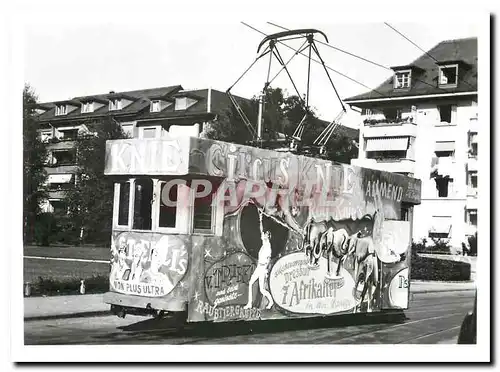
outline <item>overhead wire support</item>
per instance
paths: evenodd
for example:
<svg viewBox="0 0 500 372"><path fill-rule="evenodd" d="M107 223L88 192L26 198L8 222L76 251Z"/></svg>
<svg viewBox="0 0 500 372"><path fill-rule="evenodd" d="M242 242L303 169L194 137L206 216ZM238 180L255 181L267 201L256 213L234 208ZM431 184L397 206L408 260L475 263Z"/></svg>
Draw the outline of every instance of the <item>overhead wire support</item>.
<svg viewBox="0 0 500 372"><path fill-rule="evenodd" d="M314 142L314 144L321 144L320 155L325 155L325 146L337 126L339 125L338 118L346 112L346 109L335 86L328 70L331 70L349 79L370 89L370 88L346 75L327 66L320 54L317 46L315 42L314 35L321 34L328 43L328 38L322 31L315 29L301 29L284 31L268 35L243 22L240 22L250 28L265 36L257 48L258 57L253 62L227 91L231 101L258 144L263 145L262 132L264 105L266 105L267 95L268 89L271 83L285 70L297 94L299 100L305 112L302 119L296 128L291 138L290 151L309 151L307 147L299 144L302 140L308 118L311 113L310 109L311 77L311 61L322 65L342 107L341 113L324 129L320 135ZM267 77L262 92L259 97L259 109L257 121L257 131L239 105L236 99L230 92L231 90L255 64L258 60L267 55L269 53L269 60L267 70ZM308 58L306 90L306 94L302 97L289 71L288 66L298 53ZM285 62L278 48L278 43L292 50L295 53ZM297 39L299 38L305 38L304 42L299 49L295 49L282 41ZM281 69L272 77L271 72L273 55L281 65ZM315 53L320 60L313 58L312 53ZM266 48L261 48L266 44Z"/></svg>
<svg viewBox="0 0 500 372"><path fill-rule="evenodd" d="M305 102L302 97L287 67L285 65L284 68L294 88L301 103L305 106ZM275 49L275 54L279 62L283 65L284 65L284 61L277 47ZM295 56L300 53L297 50L296 53L293 55Z"/></svg>
<svg viewBox="0 0 500 372"><path fill-rule="evenodd" d="M341 76L353 82L382 96L384 96L384 94L358 81L339 71L334 69L331 67L327 65L324 66L329 70L332 71ZM263 35L268 36L267 34L246 23L242 21L241 23L246 26L259 33ZM277 42L292 50L292 51L298 52L297 51L297 50L287 44L280 41ZM321 64L321 62L316 59L312 58L310 60L316 63ZM298 53L307 58L308 57L307 55L303 53Z"/></svg>
<svg viewBox="0 0 500 372"><path fill-rule="evenodd" d="M334 84L323 60L317 49L317 48L313 41L312 45L322 64L328 77L333 88L341 104L342 108L343 111L346 112L346 109L340 97Z"/></svg>
<svg viewBox="0 0 500 372"><path fill-rule="evenodd" d="M278 51L278 55L273 49L273 53L282 66L282 67L269 82L269 84L273 82L271 81L274 81L282 71L287 69L288 64L293 60L298 53L294 53L290 59L285 63L282 63L281 56ZM307 47L305 47L303 46L307 43L307 41L302 44L302 46L298 49L302 51ZM277 47L273 48L277 51ZM289 75L290 77L291 79L291 75ZM305 48L303 49L302 49L303 47Z"/></svg>

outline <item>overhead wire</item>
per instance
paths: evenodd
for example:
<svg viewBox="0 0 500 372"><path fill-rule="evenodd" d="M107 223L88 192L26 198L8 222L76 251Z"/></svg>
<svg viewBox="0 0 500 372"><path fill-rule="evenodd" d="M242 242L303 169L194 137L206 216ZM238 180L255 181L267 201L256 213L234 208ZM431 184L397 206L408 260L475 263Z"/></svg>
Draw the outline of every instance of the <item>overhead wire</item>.
<svg viewBox="0 0 500 372"><path fill-rule="evenodd" d="M369 59L347 51L332 45L328 43L323 42L320 40L315 39L315 42L319 43L325 46L353 57L376 66L392 72L395 71L389 67L373 61ZM433 84L417 78L416 77L412 77L414 80L445 92L445 90ZM285 30L289 30L288 28L281 26L271 22L266 22L269 24L274 26Z"/></svg>
<svg viewBox="0 0 500 372"><path fill-rule="evenodd" d="M386 25L409 42L420 50L422 51L433 60L435 64L439 66L439 61L428 52L423 49L418 45L402 33L385 21L384 24ZM457 82L462 82L467 85L471 88L473 88L473 86L469 84L469 83L462 79L460 79L457 75Z"/></svg>

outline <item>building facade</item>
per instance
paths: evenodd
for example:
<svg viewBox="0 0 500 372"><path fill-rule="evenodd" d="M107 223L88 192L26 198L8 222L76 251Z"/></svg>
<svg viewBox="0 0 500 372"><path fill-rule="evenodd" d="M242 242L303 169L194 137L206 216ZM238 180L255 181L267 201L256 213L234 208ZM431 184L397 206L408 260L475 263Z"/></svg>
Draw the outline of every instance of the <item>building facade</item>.
<svg viewBox="0 0 500 372"><path fill-rule="evenodd" d="M392 67L394 75L372 91L345 99L346 103L361 110L359 141L360 145L358 159L353 159L351 164L371 168L385 170L422 179L422 204L415 207L414 214L413 241L426 239L428 243L446 241L457 251L461 251L463 242L477 231L477 215L478 149L477 136L479 129L477 85L477 38L442 41L429 51L408 65Z"/></svg>
<svg viewBox="0 0 500 372"><path fill-rule="evenodd" d="M154 138L184 136L205 137L211 125L220 115L232 106L231 101L226 93L212 89L186 90L180 85L124 92L112 92L88 96L82 96L62 101L36 104L37 116L40 127L39 132L42 140L48 143L48 155L46 164L48 199L42 206L43 212L56 212L65 213L67 206L65 199L66 192L78 182L76 175L77 170L75 140L79 134L90 133L86 123L107 117L111 117L120 124L125 133L132 138ZM335 135L348 137L353 139L358 137L358 130L339 125ZM249 99L233 96L240 103Z"/></svg>
<svg viewBox="0 0 500 372"><path fill-rule="evenodd" d="M79 134L89 133L86 123L108 117L117 121L130 138L149 138L172 137L181 135L198 136L205 136L211 124L220 114L231 106L231 102L225 93L213 89L185 90L179 85L166 87L123 92L112 92L90 96L75 97L69 100L37 104L36 109L40 128L39 131L41 139L47 143L48 155L46 163L48 199L41 207L44 212L66 212L65 193L79 181L75 175L77 170L75 140ZM244 98L235 97L239 100Z"/></svg>

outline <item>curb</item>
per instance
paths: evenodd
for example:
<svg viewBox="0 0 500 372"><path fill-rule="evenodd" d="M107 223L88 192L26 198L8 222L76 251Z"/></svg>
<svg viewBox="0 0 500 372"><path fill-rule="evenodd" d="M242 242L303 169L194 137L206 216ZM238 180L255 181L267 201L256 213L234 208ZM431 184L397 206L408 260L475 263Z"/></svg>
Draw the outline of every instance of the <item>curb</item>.
<svg viewBox="0 0 500 372"><path fill-rule="evenodd" d="M31 321L54 320L61 319L84 318L91 317L101 317L113 315L112 310L102 310L100 311L93 311L72 313L60 314L48 315L32 316L24 317L24 321L28 322ZM429 289L410 292L410 299L413 300L416 296L429 293L452 292L470 292L475 291L475 288L469 288L445 289Z"/></svg>
<svg viewBox="0 0 500 372"><path fill-rule="evenodd" d="M110 310L97 311L83 312L74 313L60 314L50 315L32 316L24 317L24 321L35 321L48 320L65 319L78 318L95 317L99 317L113 315Z"/></svg>

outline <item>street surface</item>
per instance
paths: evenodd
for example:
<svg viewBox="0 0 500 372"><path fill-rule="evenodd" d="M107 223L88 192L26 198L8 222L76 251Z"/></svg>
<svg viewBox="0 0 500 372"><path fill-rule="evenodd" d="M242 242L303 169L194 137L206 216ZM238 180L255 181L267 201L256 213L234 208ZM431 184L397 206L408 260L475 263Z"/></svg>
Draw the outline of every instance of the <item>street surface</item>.
<svg viewBox="0 0 500 372"><path fill-rule="evenodd" d="M150 318L131 316L121 319L115 316L104 316L47 320L33 320L25 321L25 345L46 344L254 344L394 344L400 343L421 344L456 343L461 323L466 313L473 308L474 291L447 292L423 293L416 295L410 303L410 309L404 312L404 317L399 315L362 317L350 315L338 317L277 321L243 322L227 324L187 324L183 330L175 329L170 319L157 320Z"/></svg>

